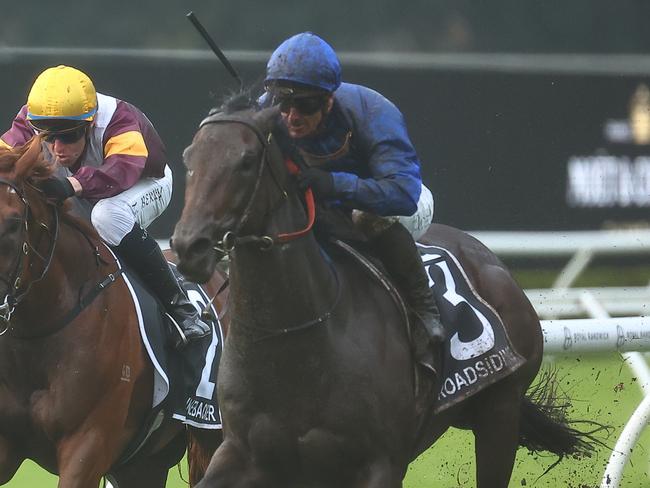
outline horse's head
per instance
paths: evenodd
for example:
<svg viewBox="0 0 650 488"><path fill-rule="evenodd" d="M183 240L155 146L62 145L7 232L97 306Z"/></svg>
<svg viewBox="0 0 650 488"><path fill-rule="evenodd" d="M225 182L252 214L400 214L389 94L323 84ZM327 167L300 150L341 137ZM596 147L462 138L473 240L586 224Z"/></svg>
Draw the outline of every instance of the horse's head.
<svg viewBox="0 0 650 488"><path fill-rule="evenodd" d="M25 257L31 248L28 223L35 214L41 214L45 206L44 198L30 198L38 192L31 184L32 179L49 175L53 169L43 161L41 154L41 145L40 138L36 137L28 144L19 148L0 148L0 257L0 318L10 316L21 289L22 281L29 270Z"/></svg>
<svg viewBox="0 0 650 488"><path fill-rule="evenodd" d="M184 152L184 161L187 171L185 202L181 218L177 224L172 239L172 247L179 257L179 270L189 279L203 283L209 279L219 259L234 246L235 240L241 236L260 234L271 207L283 196L287 172L283 164L279 149L270 136L277 114L277 108L258 110L247 108L243 110L222 110L213 112L202 121L192 143Z"/></svg>

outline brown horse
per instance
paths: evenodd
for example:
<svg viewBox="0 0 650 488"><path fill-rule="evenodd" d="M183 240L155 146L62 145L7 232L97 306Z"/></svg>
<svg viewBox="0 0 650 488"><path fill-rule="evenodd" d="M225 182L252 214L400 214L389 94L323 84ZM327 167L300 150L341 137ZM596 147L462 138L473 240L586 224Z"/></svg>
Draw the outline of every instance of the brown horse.
<svg viewBox="0 0 650 488"><path fill-rule="evenodd" d="M0 485L10 480L24 459L29 458L59 477L59 488L96 488L105 474L116 487L160 488L165 486L168 469L182 457L186 444L186 433L182 423L166 420L151 436L142 450L127 463L118 463L143 426L152 406L153 369L140 335L135 307L113 254L101 241L90 224L71 215L66 210L47 202L33 183L52 171L40 158L40 141L37 137L27 149L0 149L0 295L0 472ZM209 436L203 433L193 445L196 452L210 445L213 450L221 440L216 432ZM194 467L193 479L201 478L204 467ZM208 286L212 289L220 284L216 278Z"/></svg>
<svg viewBox="0 0 650 488"><path fill-rule="evenodd" d="M200 488L277 488L309 487L400 488L409 463L453 425L473 430L479 488L507 488L518 446L552 451L561 457L591 448L582 435L548 414L548 410L524 395L540 366L543 346L539 321L528 299L498 259L481 243L457 229L433 224L424 241L446 247L459 258L475 289L501 316L513 346L525 361L518 370L457 405L434 416L435 387L426 381L416 390L412 355L402 313L387 291L348 256L321 247L308 227L309 213L272 135L279 113L273 108L257 111L235 100L204 120L184 155L188 178L184 210L173 235L172 246L179 256L179 268L187 278L202 282L209 278L220 256L230 254L230 325L219 372L218 391L224 422L225 439L214 455Z"/></svg>

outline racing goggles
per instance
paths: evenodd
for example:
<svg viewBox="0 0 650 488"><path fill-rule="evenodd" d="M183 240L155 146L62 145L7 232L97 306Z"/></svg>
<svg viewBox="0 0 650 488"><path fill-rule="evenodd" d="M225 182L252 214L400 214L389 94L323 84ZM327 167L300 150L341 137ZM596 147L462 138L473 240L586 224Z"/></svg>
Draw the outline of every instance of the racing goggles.
<svg viewBox="0 0 650 488"><path fill-rule="evenodd" d="M291 108L295 108L296 111L303 115L313 115L324 107L326 102L327 97L322 95L315 95L311 96L298 97L294 96L279 96L275 98L279 103L280 111L285 114L290 112Z"/></svg>
<svg viewBox="0 0 650 488"><path fill-rule="evenodd" d="M78 142L86 133L88 125L87 123L68 128L59 129L55 128L50 128L38 127L32 123L30 124L37 134L42 135L43 140L49 143L55 143L57 140L64 144L70 144Z"/></svg>

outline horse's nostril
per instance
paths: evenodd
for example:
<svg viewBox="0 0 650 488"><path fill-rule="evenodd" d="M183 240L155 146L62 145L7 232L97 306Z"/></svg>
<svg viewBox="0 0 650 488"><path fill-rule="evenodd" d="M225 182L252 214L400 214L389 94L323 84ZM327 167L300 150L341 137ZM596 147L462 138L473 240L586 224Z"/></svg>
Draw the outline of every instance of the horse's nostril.
<svg viewBox="0 0 650 488"><path fill-rule="evenodd" d="M200 238L196 240L188 247L187 252L188 255L197 255L201 256L207 253L212 249L212 245L211 241L207 238Z"/></svg>

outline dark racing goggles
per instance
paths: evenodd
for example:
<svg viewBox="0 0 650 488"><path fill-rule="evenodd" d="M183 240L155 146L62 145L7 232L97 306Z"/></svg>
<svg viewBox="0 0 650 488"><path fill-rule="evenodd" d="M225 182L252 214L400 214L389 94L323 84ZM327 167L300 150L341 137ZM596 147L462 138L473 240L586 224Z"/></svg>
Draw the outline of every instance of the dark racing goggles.
<svg viewBox="0 0 650 488"><path fill-rule="evenodd" d="M41 135L44 140L49 143L53 143L58 140L64 144L70 144L78 142L81 138L85 136L87 129L89 125L86 123L80 124L70 127L58 127L54 126L50 127L32 122L30 124L37 134Z"/></svg>
<svg viewBox="0 0 650 488"><path fill-rule="evenodd" d="M322 95L316 95L314 96L297 97L293 96L282 96L275 98L279 103L280 111L285 114L290 112L291 108L293 108L302 115L313 115L324 107L327 99L327 97Z"/></svg>

